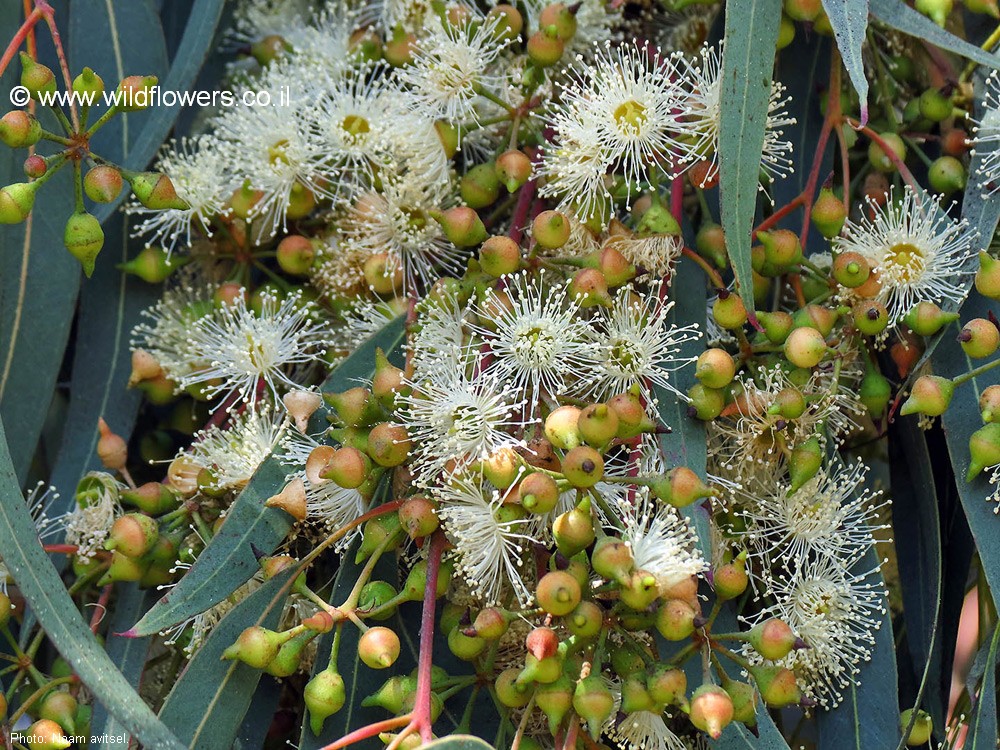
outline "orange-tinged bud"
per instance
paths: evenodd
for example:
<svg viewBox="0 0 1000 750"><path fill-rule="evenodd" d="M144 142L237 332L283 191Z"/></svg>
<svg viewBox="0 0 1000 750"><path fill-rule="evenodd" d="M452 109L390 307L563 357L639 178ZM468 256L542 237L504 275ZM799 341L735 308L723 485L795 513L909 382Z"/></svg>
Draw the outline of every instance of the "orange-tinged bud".
<svg viewBox="0 0 1000 750"><path fill-rule="evenodd" d="M536 599L540 607L548 613L554 616L565 616L575 609L580 602L582 594L580 585L574 577L567 572L558 570L546 573L538 582L536 592Z"/></svg>
<svg viewBox="0 0 1000 750"><path fill-rule="evenodd" d="M751 667L750 671L765 703L772 708L782 708L799 703L802 698L802 693L797 684L794 672L784 667L760 665L755 667Z"/></svg>
<svg viewBox="0 0 1000 750"><path fill-rule="evenodd" d="M399 465L406 461L412 445L405 427L384 422L372 428L369 434L368 451L372 458L378 465L391 468Z"/></svg>
<svg viewBox="0 0 1000 750"><path fill-rule="evenodd" d="M927 375L919 377L914 384L909 397L900 410L900 414L905 415L918 413L933 417L942 415L947 409L954 392L955 385L951 380L938 376Z"/></svg>
<svg viewBox="0 0 1000 750"><path fill-rule="evenodd" d="M108 538L104 545L105 549L117 551L130 558L139 558L146 554L155 544L159 535L158 527L156 521L150 517L141 513L127 513L116 519L109 532Z"/></svg>
<svg viewBox="0 0 1000 750"><path fill-rule="evenodd" d="M68 251L80 262L86 276L90 277L94 270L96 259L104 244L104 233L98 220L91 214L84 212L77 212L72 214L65 225L64 234L64 244Z"/></svg>
<svg viewBox="0 0 1000 750"><path fill-rule="evenodd" d="M769 661L777 661L782 659L794 649L806 648L806 644L792 632L791 628L782 620L776 618L772 618L756 624L747 634L747 640L762 657Z"/></svg>
<svg viewBox="0 0 1000 750"><path fill-rule="evenodd" d="M562 460L562 472L564 476L575 488L588 488L593 486L604 477L604 461L602 455L596 450L590 446L583 445L570 449Z"/></svg>
<svg viewBox="0 0 1000 750"><path fill-rule="evenodd" d="M679 599L669 599L663 603L657 613L655 625L660 634L669 641L678 641L683 640L691 636L695 629L695 620L698 612L687 602Z"/></svg>
<svg viewBox="0 0 1000 750"><path fill-rule="evenodd" d="M70 747L72 743L68 740L59 724L52 720L43 718L30 725L23 733L27 738L27 746L32 750L63 750Z"/></svg>
<svg viewBox="0 0 1000 750"><path fill-rule="evenodd" d="M466 206L460 206L443 211L431 211L430 215L441 225L448 240L458 247L462 248L476 246L483 242L489 235L478 214L474 209Z"/></svg>
<svg viewBox="0 0 1000 750"><path fill-rule="evenodd" d="M105 468L115 471L120 471L125 467L128 455L127 443L123 438L112 432L103 418L99 418L98 428L100 436L97 445L97 454Z"/></svg>
<svg viewBox="0 0 1000 750"><path fill-rule="evenodd" d="M783 350L786 357L791 363L798 367L811 368L818 364L823 358L827 352L827 347L825 339L819 331L810 327L802 327L794 330L789 334L783 346Z"/></svg>
<svg viewBox="0 0 1000 750"><path fill-rule="evenodd" d="M734 708L732 700L727 692L715 685L707 684L698 688L694 693L690 702L690 718L693 725L697 728L705 732L714 739L718 739L721 735L723 730L732 722L734 715Z"/></svg>
<svg viewBox="0 0 1000 750"><path fill-rule="evenodd" d="M965 481L972 481L983 469L1000 464L1000 422L990 422L972 434L969 440L970 462Z"/></svg>
<svg viewBox="0 0 1000 750"><path fill-rule="evenodd" d="M358 644L358 655L365 664L373 669L383 669L392 666L398 658L400 651L400 640L394 631L384 626L377 626L366 631L361 637Z"/></svg>
<svg viewBox="0 0 1000 750"><path fill-rule="evenodd" d="M269 498L265 503L266 507L277 508L283 510L297 520L302 522L307 516L307 498L305 485L302 477L297 477L287 483L281 492Z"/></svg>
<svg viewBox="0 0 1000 750"><path fill-rule="evenodd" d="M543 515L551 511L558 503L560 492L557 484L553 478L540 472L533 472L522 479L518 486L518 495L521 505L530 512L539 515Z"/></svg>
<svg viewBox="0 0 1000 750"><path fill-rule="evenodd" d="M579 431L578 424L582 409L571 405L565 405L557 408L550 413L544 422L544 432L546 437L553 446L565 450L571 449L581 445L583 441Z"/></svg>
<svg viewBox="0 0 1000 750"><path fill-rule="evenodd" d="M323 724L328 717L338 712L344 704L346 699L346 693L343 678L334 670L328 668L316 674L306 685L303 691L303 699L309 714L310 726L314 734L318 736L322 730Z"/></svg>
<svg viewBox="0 0 1000 750"><path fill-rule="evenodd" d="M967 321L958 336L958 340L963 350L970 358L983 358L992 355L1000 345L1000 331L994 323L984 318L978 318Z"/></svg>

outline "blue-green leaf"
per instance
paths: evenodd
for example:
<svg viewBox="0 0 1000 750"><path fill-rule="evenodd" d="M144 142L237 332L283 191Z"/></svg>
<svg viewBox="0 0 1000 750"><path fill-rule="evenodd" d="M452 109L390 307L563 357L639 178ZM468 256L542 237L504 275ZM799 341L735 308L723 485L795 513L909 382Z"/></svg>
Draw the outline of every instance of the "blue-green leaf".
<svg viewBox="0 0 1000 750"><path fill-rule="evenodd" d="M771 717L762 701L757 705L757 737L753 734L743 725L735 722L729 725L718 740L709 740L710 747L716 750L789 750L789 746L781 734Z"/></svg>
<svg viewBox="0 0 1000 750"><path fill-rule="evenodd" d="M45 627L47 637L68 662L91 692L125 728L147 746L169 750L179 750L184 747L142 700L103 649L84 621L38 540L34 523L19 491L9 454L3 424L0 420L0 521L0 547L3 551L4 563L25 599Z"/></svg>
<svg viewBox="0 0 1000 750"><path fill-rule="evenodd" d="M283 511L265 507L264 503L284 486L288 472L275 457L264 462L227 512L226 521L186 575L135 625L130 635L148 635L173 626L205 610L222 600L250 578L257 569L257 563L251 548L251 543L268 555L284 540L292 526L293 519ZM375 349L381 348L391 357L398 357L404 334L404 322L402 317L390 323L367 341L337 367L323 385L324 391L339 391L355 386L358 379L371 377L374 371ZM322 415L318 412L313 419L322 422Z"/></svg>
<svg viewBox="0 0 1000 750"><path fill-rule="evenodd" d="M941 28L926 16L910 7L901 0L871 0L871 14L880 21L894 29L961 56L992 68L1000 68L1000 57L995 56Z"/></svg>
<svg viewBox="0 0 1000 750"><path fill-rule="evenodd" d="M258 625L272 629L276 627L282 611L281 589L292 577L294 570L289 569L266 581L255 591L237 604L210 633L187 665L169 693L159 714L160 718L191 749L213 750L232 746L263 672L237 660L223 661L222 654L247 627Z"/></svg>
<svg viewBox="0 0 1000 750"><path fill-rule="evenodd" d="M781 0L731 0L726 4L725 41L722 65L720 105L721 113L719 143L721 222L726 235L729 257L745 307L752 316L754 310L751 259L751 237L756 211L761 162L770 98L775 50L781 13Z"/></svg>
<svg viewBox="0 0 1000 750"><path fill-rule="evenodd" d="M868 119L868 84L865 74L862 56L862 46L865 40L868 23L869 7L869 0L823 0L823 5L832 27L843 64L858 94L861 105L861 125L866 124Z"/></svg>

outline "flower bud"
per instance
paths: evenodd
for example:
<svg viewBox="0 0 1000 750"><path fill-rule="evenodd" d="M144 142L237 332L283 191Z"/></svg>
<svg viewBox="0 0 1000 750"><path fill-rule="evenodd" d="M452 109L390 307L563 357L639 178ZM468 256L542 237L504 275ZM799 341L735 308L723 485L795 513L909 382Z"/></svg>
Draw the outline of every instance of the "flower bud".
<svg viewBox="0 0 1000 750"><path fill-rule="evenodd" d="M607 445L616 437L619 427L619 421L616 412L604 403L588 405L580 412L577 424L578 432L587 444L599 448Z"/></svg>
<svg viewBox="0 0 1000 750"><path fill-rule="evenodd" d="M607 280L601 272L596 269L584 268L575 273L569 285L569 296L580 303L581 307L586 308L597 306L603 306L607 307L611 305L611 298L608 292L608 285Z"/></svg>
<svg viewBox="0 0 1000 750"><path fill-rule="evenodd" d="M361 705L365 707L380 707L393 714L399 713L404 705L405 699L417 689L417 681L415 677L398 675L389 678L375 693L364 698Z"/></svg>
<svg viewBox="0 0 1000 750"><path fill-rule="evenodd" d="M733 703L728 693L718 686L710 684L704 684L694 692L690 702L690 719L693 725L700 730L705 732L714 739L718 739L725 728L733 721L734 711Z"/></svg>
<svg viewBox="0 0 1000 750"><path fill-rule="evenodd" d="M338 712L344 704L346 699L346 693L343 679L340 674L328 667L314 676L306 685L303 691L303 699L309 714L310 726L315 736L320 734L326 718Z"/></svg>
<svg viewBox="0 0 1000 750"><path fill-rule="evenodd" d="M103 418L99 418L98 427L100 436L96 448L98 456L105 468L114 471L119 471L125 467L128 454L127 445L124 439L112 432Z"/></svg>
<svg viewBox="0 0 1000 750"><path fill-rule="evenodd" d="M566 675L561 675L551 683L538 685L534 694L537 706L546 716L550 731L554 736L558 731L559 727L572 706L574 691L573 681Z"/></svg>
<svg viewBox="0 0 1000 750"><path fill-rule="evenodd" d="M727 601L738 597L746 590L749 580L746 570L746 551L741 551L739 555L731 562L716 568L713 575L713 584L717 597L722 601Z"/></svg>
<svg viewBox="0 0 1000 750"><path fill-rule="evenodd" d="M494 277L498 277L516 272L521 266L521 251L519 245L507 236L496 235L487 239L483 244L480 250L479 259L483 271Z"/></svg>
<svg viewBox="0 0 1000 750"><path fill-rule="evenodd" d="M344 488L353 489L360 487L365 481L372 468L372 463L364 453L356 448L348 446L344 446L332 452L320 473L320 478L332 480L338 485Z"/></svg>
<svg viewBox="0 0 1000 750"><path fill-rule="evenodd" d="M298 430L304 434L308 428L309 418L319 409L323 401L322 396L318 393L304 389L291 390L283 397L282 402L288 414L293 420Z"/></svg>
<svg viewBox="0 0 1000 750"><path fill-rule="evenodd" d="M687 688L687 676L683 670L670 667L664 664L653 664L647 669L646 683L647 689L650 695L657 704L679 704L684 702Z"/></svg>
<svg viewBox="0 0 1000 750"><path fill-rule="evenodd" d="M289 677L299 670L306 646L316 637L317 633L311 630L307 630L296 635L280 646L277 655L265 668L265 672L274 677Z"/></svg>
<svg viewBox="0 0 1000 750"><path fill-rule="evenodd" d="M792 632L791 628L782 620L776 618L772 618L756 624L747 634L747 640L762 657L769 661L777 661L782 659L794 649L806 648L806 644Z"/></svg>
<svg viewBox="0 0 1000 750"><path fill-rule="evenodd" d="M565 616L575 609L580 602L582 594L580 585L573 576L566 572L557 570L546 573L538 582L536 592L536 599L539 606L548 613L554 616Z"/></svg>
<svg viewBox="0 0 1000 750"><path fill-rule="evenodd" d="M970 358L983 358L992 355L1000 345L1000 332L995 324L989 320L981 318L977 318L968 321L959 333L958 340L962 348Z"/></svg>
<svg viewBox="0 0 1000 750"><path fill-rule="evenodd" d="M363 527L362 541L356 554L355 560L358 564L367 559L391 536L397 536L401 529L401 523L397 513L389 513L370 519ZM409 588L410 578L414 579L414 585L419 574L426 575L426 562L422 560L423 564L419 563L412 569L407 581L406 587ZM425 581L420 586L417 598L422 598ZM413 571L419 571L416 575Z"/></svg>
<svg viewBox="0 0 1000 750"><path fill-rule="evenodd" d="M304 521L308 515L306 490L304 482L300 476L288 482L280 493L270 497L265 503L265 507L277 508L286 512L298 521Z"/></svg>
<svg viewBox="0 0 1000 750"><path fill-rule="evenodd" d="M700 499L715 495L714 490L700 479L695 472L686 467L676 467L668 472L665 476L653 481L650 486L653 495L659 499L672 505L677 508L685 507Z"/></svg>
<svg viewBox="0 0 1000 750"><path fill-rule="evenodd" d="M394 631L383 626L376 626L366 631L361 637L358 644L358 655L367 666L373 669L383 669L392 666L398 658L400 651L400 640Z"/></svg>
<svg viewBox="0 0 1000 750"><path fill-rule="evenodd" d="M497 607L489 607L480 611L470 629L472 634L490 641L496 640L503 636L507 631L514 615Z"/></svg>
<svg viewBox="0 0 1000 750"><path fill-rule="evenodd" d="M27 738L27 747L31 750L63 750L70 747L72 743L68 740L59 724L49 719L42 718L29 726L23 733Z"/></svg>
<svg viewBox="0 0 1000 750"><path fill-rule="evenodd" d="M558 550L567 558L572 557L592 544L595 538L594 526L589 499L585 498L578 505L557 517L553 523L552 531Z"/></svg>
<svg viewBox="0 0 1000 750"><path fill-rule="evenodd" d="M762 311L757 311L756 314L758 319L764 330L764 334L771 343L778 344L784 343L792 329L794 324L793 316L783 311L770 312Z"/></svg>
<svg viewBox="0 0 1000 750"><path fill-rule="evenodd" d="M978 292L988 298L996 300L1000 298L1000 261L990 255L985 251L979 251L979 258L980 264L975 276L975 286Z"/></svg>
<svg viewBox="0 0 1000 750"><path fill-rule="evenodd" d="M754 727L757 722L756 718L757 704L757 692L751 684L731 680L724 681L724 689L731 699L733 706L733 720L743 724L748 727Z"/></svg>
<svg viewBox="0 0 1000 750"><path fill-rule="evenodd" d="M391 38L386 41L384 48L384 59L393 67L402 67L412 64L414 51L417 45L417 40L414 34L403 31L399 26ZM448 154L448 158L454 155L454 151Z"/></svg>
<svg viewBox="0 0 1000 750"><path fill-rule="evenodd" d="M580 602L576 608L564 618L564 623L571 634L580 639L587 639L595 637L601 632L604 623L603 612L598 604L585 600Z"/></svg>
<svg viewBox="0 0 1000 750"><path fill-rule="evenodd" d="M953 7L953 0L915 0L914 5L915 9L928 17L943 28Z"/></svg>
<svg viewBox="0 0 1000 750"><path fill-rule="evenodd" d="M669 599L663 603L656 615L655 626L659 633L666 639L670 641L678 641L686 639L695 631L695 620L697 613L693 607L687 602L679 599Z"/></svg>
<svg viewBox="0 0 1000 750"><path fill-rule="evenodd" d="M175 509L180 505L180 494L171 487L162 483L153 481L142 485L135 489L122 490L120 497L122 501L138 508L148 515L157 516Z"/></svg>
<svg viewBox="0 0 1000 750"><path fill-rule="evenodd" d="M600 735L602 728L614 709L614 698L610 690L599 675L593 674L579 681L574 691L572 704L575 711L586 723L591 736L595 741Z"/></svg>
<svg viewBox="0 0 1000 750"><path fill-rule="evenodd" d="M917 379L913 386L909 397L900 410L901 415L907 415L917 413L933 417L942 415L947 409L953 395L955 385L951 380L938 376L925 375Z"/></svg>
<svg viewBox="0 0 1000 750"><path fill-rule="evenodd" d="M72 89L75 93L82 95L93 95L95 99L103 94L105 87L104 80L89 67L84 67L82 72L73 80Z"/></svg>
<svg viewBox="0 0 1000 750"><path fill-rule="evenodd" d="M550 413L544 422L544 432L546 437L553 446L565 450L571 449L581 445L583 441L578 426L581 411L577 406L565 405L557 408Z"/></svg>
<svg viewBox="0 0 1000 750"><path fill-rule="evenodd" d="M524 24L522 15L516 8L508 4L499 4L492 8L487 15L487 19L492 20L499 17L501 19L496 25L495 35L498 41L514 41L520 36Z"/></svg>
<svg viewBox="0 0 1000 750"><path fill-rule="evenodd" d="M630 545L618 538L609 536L601 536L597 541L591 556L591 564L593 571L603 578L624 584L629 578L634 568L634 558Z"/></svg>
<svg viewBox="0 0 1000 750"><path fill-rule="evenodd" d="M716 323L726 330L734 330L741 329L747 320L747 312L740 296L725 290L720 290L718 297L713 304L712 313Z"/></svg>
<svg viewBox="0 0 1000 750"><path fill-rule="evenodd" d="M621 701L620 710L626 714L638 711L656 711L654 700L648 691L643 673L639 671L623 675L623 681L621 687Z"/></svg>
<svg viewBox="0 0 1000 750"><path fill-rule="evenodd" d="M721 226L710 221L705 221L701 225L695 239L695 248L699 255L714 263L719 270L727 268L728 260L724 231Z"/></svg>
<svg viewBox="0 0 1000 750"><path fill-rule="evenodd" d="M50 94L56 92L56 85L55 76L52 70L46 66L36 61L26 53L19 52L22 69L20 84L27 89L35 101L39 103L41 94Z"/></svg>
<svg viewBox="0 0 1000 750"><path fill-rule="evenodd" d="M909 746L921 746L927 744L931 739L933 732L933 721L930 715L925 711L911 708L902 712L900 716L900 731L905 732L910 725L914 711L916 711L917 717L907 736L906 743ZM965 7L969 7L968 2Z"/></svg>
<svg viewBox="0 0 1000 750"><path fill-rule="evenodd" d="M29 179L36 180L45 175L48 169L48 164L44 158L36 154L32 154L26 158L23 164L23 170L25 174Z"/></svg>
<svg viewBox="0 0 1000 750"><path fill-rule="evenodd" d="M615 412L619 420L618 438L625 440L632 438L643 432L649 432L655 430L655 425L646 413L641 401L635 394L627 392L615 396L607 401L608 406Z"/></svg>
<svg viewBox="0 0 1000 750"><path fill-rule="evenodd" d="M984 389L979 398L979 407L984 424L999 420L1000 414L1000 385L992 385Z"/></svg>
<svg viewBox="0 0 1000 750"><path fill-rule="evenodd" d="M562 58L565 48L563 40L555 33L551 33L547 30L538 30L529 37L526 50L529 60L537 66L543 68L554 65Z"/></svg>
<svg viewBox="0 0 1000 750"><path fill-rule="evenodd" d="M896 158L895 160L890 157L878 142L872 140L868 149L868 157L870 165L879 172L887 174L897 171L896 161L905 161L907 154L906 144L897 134L890 132L885 132L879 135L882 142Z"/></svg>
<svg viewBox="0 0 1000 750"><path fill-rule="evenodd" d="M225 650L222 656L223 660L240 660L255 669L264 670L276 656L280 647L289 637L260 626L252 626L247 628L241 633L236 642Z"/></svg>
<svg viewBox="0 0 1000 750"><path fill-rule="evenodd" d="M167 279L173 272L187 263L191 258L169 254L160 247L146 246L132 260L116 266L121 270L137 277L148 283L160 283Z"/></svg>
<svg viewBox="0 0 1000 750"><path fill-rule="evenodd" d="M373 427L369 435L368 448L369 454L378 465L390 468L405 463L412 445L405 427L385 422Z"/></svg>
<svg viewBox="0 0 1000 750"><path fill-rule="evenodd" d="M959 313L944 313L939 306L931 302L924 301L916 304L904 315L903 322L915 333L922 336L930 336L939 332L943 327L959 318Z"/></svg>
<svg viewBox="0 0 1000 750"><path fill-rule="evenodd" d="M460 180L460 194L463 201L472 209L479 209L488 206L496 201L499 196L500 182L496 174L493 163L483 163L471 167Z"/></svg>
<svg viewBox="0 0 1000 750"><path fill-rule="evenodd" d="M512 194L530 179L532 172L532 164L530 159L523 151L512 149L501 154L497 157L494 167L497 178L506 188Z"/></svg>
<svg viewBox="0 0 1000 750"><path fill-rule="evenodd" d="M41 138L42 128L37 119L32 115L21 110L14 110L4 115L0 120L0 141L11 148L25 148L35 145Z"/></svg>
<svg viewBox="0 0 1000 750"><path fill-rule="evenodd" d="M142 173L125 173L124 177L129 182L135 196L144 207L155 210L166 210L170 209L183 210L190 208L188 203L179 197L170 178L165 174L153 172L146 172Z"/></svg>
<svg viewBox="0 0 1000 750"><path fill-rule="evenodd" d="M108 538L104 545L105 549L117 551L130 558L139 558L146 554L156 542L159 535L156 521L150 517L140 513L128 513L116 519L109 532Z"/></svg>
<svg viewBox="0 0 1000 750"><path fill-rule="evenodd" d="M810 215L813 224L820 233L827 239L831 239L839 235L847 218L847 212L843 201L835 196L830 188L822 188L814 204Z"/></svg>
<svg viewBox="0 0 1000 750"><path fill-rule="evenodd" d="M532 222L532 237L542 247L549 250L555 250L564 246L569 239L571 230L571 226L568 218L560 212L552 210L542 211Z"/></svg>
<svg viewBox="0 0 1000 750"><path fill-rule="evenodd" d="M790 267L799 263L802 259L802 248L797 234L788 229L778 229L774 230L757 232L757 239L764 248L764 260L780 271L779 275Z"/></svg>
<svg viewBox="0 0 1000 750"><path fill-rule="evenodd" d="M799 489L816 474L822 464L823 454L818 437L813 436L793 449L789 463L790 488L793 492Z"/></svg>
<svg viewBox="0 0 1000 750"><path fill-rule="evenodd" d="M465 635L461 626L455 626L450 631L447 637L447 641L449 649L453 655L464 661L473 661L484 651L487 645L487 641L481 637Z"/></svg>
<svg viewBox="0 0 1000 750"><path fill-rule="evenodd" d="M852 311L854 326L863 334L872 336L882 333L888 325L888 312L884 304L877 300L860 300L854 306Z"/></svg>
<svg viewBox="0 0 1000 750"><path fill-rule="evenodd" d="M557 484L553 478L541 472L533 472L522 479L518 486L518 495L521 505L530 512L537 515L543 515L551 511L558 503L560 492Z"/></svg>
<svg viewBox="0 0 1000 750"><path fill-rule="evenodd" d="M726 400L726 393L720 389L708 388L698 382L689 389L687 395L689 400L688 415L703 421L711 421L720 415L725 408Z"/></svg>
<svg viewBox="0 0 1000 750"><path fill-rule="evenodd" d="M16 183L0 188L0 224L16 224L25 221L31 212L40 183Z"/></svg>
<svg viewBox="0 0 1000 750"><path fill-rule="evenodd" d="M96 203L111 203L117 198L123 188L124 182L120 171L112 166L99 165L89 170L84 178L83 184L86 195Z"/></svg>
<svg viewBox="0 0 1000 750"><path fill-rule="evenodd" d="M794 672L784 667L761 665L750 667L750 671L765 703L772 708L782 708L799 703L802 698L802 694L797 684Z"/></svg>
<svg viewBox="0 0 1000 750"><path fill-rule="evenodd" d="M811 327L795 328L788 336L783 346L785 357L795 366L805 368L812 368L822 360L828 350L825 339L819 331Z"/></svg>
<svg viewBox="0 0 1000 750"><path fill-rule="evenodd" d="M489 235L481 219L474 209L466 206L460 206L443 211L429 211L430 215L441 224L443 230L449 241L460 248L476 246L483 242Z"/></svg>
<svg viewBox="0 0 1000 750"><path fill-rule="evenodd" d="M716 348L706 350L700 355L696 364L695 377L707 388L720 389L732 382L736 371L736 363L732 356L724 350Z"/></svg>
<svg viewBox="0 0 1000 750"><path fill-rule="evenodd" d="M644 570L636 570L629 574L619 590L620 600L626 606L636 611L644 611L655 601L659 594L659 588L655 576Z"/></svg>
<svg viewBox="0 0 1000 750"><path fill-rule="evenodd" d="M604 463L602 455L590 446L581 445L569 450L562 461L562 473L572 486L585 489L593 486L604 477Z"/></svg>
<svg viewBox="0 0 1000 750"><path fill-rule="evenodd" d="M398 513L403 528L411 539L420 539L430 536L438 527L440 523L437 513L437 503L431 499L423 496L417 496L407 499L400 507Z"/></svg>
<svg viewBox="0 0 1000 750"><path fill-rule="evenodd" d="M962 162L952 156L941 156L932 163L928 170L928 180L933 190L946 196L965 190L968 178L967 172Z"/></svg>
<svg viewBox="0 0 1000 750"><path fill-rule="evenodd" d="M158 85L158 80L156 76L130 76L123 79L118 87L117 109L126 112L140 111L149 107L152 103L151 90ZM153 206L146 206L150 208L156 208ZM186 204L181 208L187 208Z"/></svg>
<svg viewBox="0 0 1000 750"><path fill-rule="evenodd" d="M1000 422L990 422L972 434L969 440L970 464L966 476L966 482L971 481L985 468L1000 465Z"/></svg>
<svg viewBox="0 0 1000 750"><path fill-rule="evenodd" d="M499 674L494 685L498 700L502 704L510 708L522 708L530 702L533 693L529 683L517 682L520 672L517 668L508 668Z"/></svg>
<svg viewBox="0 0 1000 750"><path fill-rule="evenodd" d="M341 423L349 427L355 427L372 424L376 419L380 411L371 391L362 387L355 387L339 393L326 393L322 395L327 403L334 408Z"/></svg>
<svg viewBox="0 0 1000 750"><path fill-rule="evenodd" d="M64 243L68 251L79 260L87 277L92 275L95 265L96 258L103 247L104 241L104 233L98 220L93 215L83 212L76 212L71 215L66 224L64 231Z"/></svg>
<svg viewBox="0 0 1000 750"><path fill-rule="evenodd" d="M871 271L871 266L865 257L855 252L844 252L837 255L832 264L832 273L837 282L847 288L855 288L865 283L869 278Z"/></svg>
<svg viewBox="0 0 1000 750"><path fill-rule="evenodd" d="M276 250L276 257L279 267L286 273L296 276L307 276L312 268L316 255L315 247L309 239L300 235L291 235L282 239Z"/></svg>

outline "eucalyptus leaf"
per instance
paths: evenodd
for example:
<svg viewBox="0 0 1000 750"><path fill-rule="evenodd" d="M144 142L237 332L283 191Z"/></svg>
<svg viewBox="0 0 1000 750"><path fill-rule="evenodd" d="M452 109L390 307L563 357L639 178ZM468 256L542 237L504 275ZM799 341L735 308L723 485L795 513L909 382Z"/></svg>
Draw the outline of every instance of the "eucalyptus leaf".
<svg viewBox="0 0 1000 750"><path fill-rule="evenodd" d="M869 0L823 0L823 5L835 36L842 61L858 94L861 104L861 124L866 125L868 118L868 84L865 74L862 50L868 26Z"/></svg>

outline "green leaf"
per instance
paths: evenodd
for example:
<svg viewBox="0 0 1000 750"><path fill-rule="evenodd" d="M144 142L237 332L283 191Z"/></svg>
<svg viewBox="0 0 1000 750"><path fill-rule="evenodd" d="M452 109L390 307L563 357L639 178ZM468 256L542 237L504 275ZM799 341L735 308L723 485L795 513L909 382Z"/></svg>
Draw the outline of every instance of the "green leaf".
<svg viewBox="0 0 1000 750"><path fill-rule="evenodd" d="M119 634L127 628L151 606L156 597L155 590L141 590L135 582L118 585L118 596L113 605L113 613L105 643L105 648L111 660L133 688L138 690L150 645L149 639L127 638ZM91 732L98 735L119 736L125 733L124 727L114 717L109 715L104 706L98 702L94 709L91 725Z"/></svg>
<svg viewBox="0 0 1000 750"><path fill-rule="evenodd" d="M49 640L68 662L94 696L119 720L122 725L145 745L166 750L179 750L184 747L142 700L105 652L84 621L38 541L34 523L19 491L9 454L3 424L0 420L0 509L0 546L5 564L28 604L44 624Z"/></svg>
<svg viewBox="0 0 1000 750"><path fill-rule="evenodd" d="M441 739L435 740L429 743L422 745L423 750L492 750L492 746L480 739L476 737L468 735L453 735L453 736Z"/></svg>
<svg viewBox="0 0 1000 750"><path fill-rule="evenodd" d="M666 389L655 387L655 393L659 403L659 418L671 431L660 436L660 444L667 467L686 466L704 479L706 464L706 434L703 422L687 415L687 403ZM669 320L670 324L682 326L696 323L701 331L705 329L707 296L703 273L691 260L681 259L678 263L670 294L674 304ZM697 503L684 509L685 514L695 528L703 554L710 557L710 534L707 514L701 504ZM693 365L684 368L676 373L674 386L684 394L696 382ZM677 352L678 358L696 358L703 349L703 341L694 340L681 345Z"/></svg>
<svg viewBox="0 0 1000 750"><path fill-rule="evenodd" d="M905 4L902 0L871 0L871 14L880 21L892 28L943 49L992 68L1000 68L1000 57L995 56L941 28L927 17Z"/></svg>
<svg viewBox="0 0 1000 750"><path fill-rule="evenodd" d="M883 597L881 626L875 634L875 642L870 647L872 654L870 660L859 665L859 672L853 676L855 682L843 691L843 702L834 709L817 711L818 746L848 750L869 750L873 748L895 748L900 739L896 657L896 652L888 603ZM857 570L869 570L876 565L878 558L874 547L857 564ZM880 573L867 579L872 583L878 582L880 588L884 588Z"/></svg>
<svg viewBox="0 0 1000 750"><path fill-rule="evenodd" d="M227 512L226 521L188 572L133 628L129 635L143 636L152 634L173 626L205 610L219 602L248 580L258 568L251 543L268 555L284 540L293 524L293 518L283 511L263 506L265 501L282 489L289 472L276 458L270 458L264 462ZM399 317L373 336L337 367L322 386L325 391L343 390L355 386L358 379L371 378L374 371L375 349L382 348L387 353L399 351L404 335L404 321ZM322 410L313 417L313 425L323 424Z"/></svg>
<svg viewBox="0 0 1000 750"><path fill-rule="evenodd" d="M709 746L715 750L789 750L789 746L781 734L771 717L762 701L757 706L757 731L759 736L755 736L743 725L735 722L729 725L718 740L709 740Z"/></svg>
<svg viewBox="0 0 1000 750"><path fill-rule="evenodd" d="M866 124L868 119L868 84L865 74L862 56L862 47L865 40L868 23L869 9L869 0L823 0L823 6L831 24L843 64L858 94L861 105L861 125Z"/></svg>
<svg viewBox="0 0 1000 750"><path fill-rule="evenodd" d="M721 220L727 240L727 251L736 277L737 287L751 320L755 321L751 261L751 235L756 211L761 162L771 90L774 56L781 13L781 0L731 0L726 5L725 38L721 75L719 152Z"/></svg>
<svg viewBox="0 0 1000 750"><path fill-rule="evenodd" d="M159 717L190 748L210 750L232 746L263 673L237 660L223 661L222 654L247 627L258 625L272 629L276 627L281 615L283 598L280 594L282 588L292 577L294 570L289 569L267 580L255 591L237 604L212 631L187 665L167 697L160 711Z"/></svg>
<svg viewBox="0 0 1000 750"><path fill-rule="evenodd" d="M919 694L928 698L915 702L929 707L936 727L944 727L944 708L941 684L942 644L938 636L943 594L941 535L938 501L927 443L915 417L896 418L890 427L889 450L889 467L891 479L893 532L897 539L912 540L916 543L899 544L895 547L907 627L907 637L916 673L921 675Z"/></svg>
<svg viewBox="0 0 1000 750"><path fill-rule="evenodd" d="M996 667L998 660L998 647L1000 647L1000 626L994 629L985 658L982 684L979 690L977 698L973 706L969 724L970 729L964 746L964 750L993 750L996 746L996 739L998 735L996 678ZM969 685L970 696L974 691L974 686Z"/></svg>
<svg viewBox="0 0 1000 750"><path fill-rule="evenodd" d="M268 738L268 733L278 709L283 689L283 683L268 675L262 675L261 679L254 694L249 708L239 729L232 750L259 750L263 748Z"/></svg>

